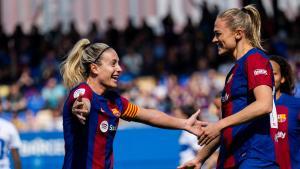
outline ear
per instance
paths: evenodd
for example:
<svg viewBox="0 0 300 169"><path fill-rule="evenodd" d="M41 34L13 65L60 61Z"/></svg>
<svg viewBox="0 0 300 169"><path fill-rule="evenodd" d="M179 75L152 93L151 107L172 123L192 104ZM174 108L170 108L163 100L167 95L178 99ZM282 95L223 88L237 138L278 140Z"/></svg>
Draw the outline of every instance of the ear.
<svg viewBox="0 0 300 169"><path fill-rule="evenodd" d="M235 34L235 38L236 40L240 40L242 37L243 33L244 33L242 29L238 28L237 30L236 28Z"/></svg>
<svg viewBox="0 0 300 169"><path fill-rule="evenodd" d="M90 73L97 74L98 72L98 68L97 70L98 66L96 64L92 63L91 65L90 63Z"/></svg>
<svg viewBox="0 0 300 169"><path fill-rule="evenodd" d="M280 81L281 85L282 84L286 81L285 77L282 77Z"/></svg>

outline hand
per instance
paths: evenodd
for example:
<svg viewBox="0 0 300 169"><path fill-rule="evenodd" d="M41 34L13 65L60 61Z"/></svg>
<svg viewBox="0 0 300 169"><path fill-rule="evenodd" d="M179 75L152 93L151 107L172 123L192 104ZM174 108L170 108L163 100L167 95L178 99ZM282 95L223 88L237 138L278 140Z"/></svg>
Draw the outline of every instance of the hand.
<svg viewBox="0 0 300 169"><path fill-rule="evenodd" d="M187 120L185 126L185 130L199 137L199 136L203 135L203 132L202 127L206 126L209 123L197 120L198 115L199 117L200 109L195 113L188 119Z"/></svg>
<svg viewBox="0 0 300 169"><path fill-rule="evenodd" d="M177 169L200 169L202 166L202 162L198 160L196 158L194 159L189 161L177 167Z"/></svg>
<svg viewBox="0 0 300 169"><path fill-rule="evenodd" d="M221 132L221 127L217 124L219 123L208 123L207 126L202 128L203 132L203 134L199 137L198 138L198 144L202 146L202 145L206 145L208 144L214 139L218 136L219 136Z"/></svg>
<svg viewBox="0 0 300 169"><path fill-rule="evenodd" d="M72 113L77 117L80 122L80 123L85 124L86 118L89 112L89 110L87 106L88 105L85 105L83 100L82 99L82 95L79 95L79 96L75 101L73 104L72 109Z"/></svg>

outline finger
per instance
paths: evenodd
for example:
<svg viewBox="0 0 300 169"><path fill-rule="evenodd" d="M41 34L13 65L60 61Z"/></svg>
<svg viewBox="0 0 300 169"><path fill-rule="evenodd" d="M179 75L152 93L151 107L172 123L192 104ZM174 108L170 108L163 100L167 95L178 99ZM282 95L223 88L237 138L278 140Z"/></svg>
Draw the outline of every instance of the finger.
<svg viewBox="0 0 300 169"><path fill-rule="evenodd" d="M84 104L84 102L81 102L75 101L73 105L73 107L79 108L83 106Z"/></svg>
<svg viewBox="0 0 300 169"><path fill-rule="evenodd" d="M201 145L202 145L203 140L207 137L206 134L202 134L198 139L198 144Z"/></svg>
<svg viewBox="0 0 300 169"><path fill-rule="evenodd" d="M194 113L191 117L191 119L197 119L199 117L201 110L199 109L195 112L197 113Z"/></svg>
<svg viewBox="0 0 300 169"><path fill-rule="evenodd" d="M79 115L75 116L77 117L80 122L80 123L85 124L86 118L83 116Z"/></svg>
<svg viewBox="0 0 300 169"><path fill-rule="evenodd" d="M83 120L79 120L81 124L85 125L85 121Z"/></svg>
<svg viewBox="0 0 300 169"><path fill-rule="evenodd" d="M76 115L79 120L81 120L85 121L86 119L86 117L82 116L84 115L78 114Z"/></svg>
<svg viewBox="0 0 300 169"><path fill-rule="evenodd" d="M206 140L204 144L207 145L215 138L211 138L211 139Z"/></svg>
<svg viewBox="0 0 300 169"><path fill-rule="evenodd" d="M199 145L201 146L205 145L208 140L209 142L209 137L205 137L207 138L203 139L202 143Z"/></svg>
<svg viewBox="0 0 300 169"><path fill-rule="evenodd" d="M82 99L83 95L84 94L80 93L76 100L80 102L82 102Z"/></svg>
<svg viewBox="0 0 300 169"><path fill-rule="evenodd" d="M184 164L182 165L177 167L177 169L192 169L193 167L186 164Z"/></svg>
<svg viewBox="0 0 300 169"><path fill-rule="evenodd" d="M201 169L201 165L197 165L193 168L196 169Z"/></svg>
<svg viewBox="0 0 300 169"><path fill-rule="evenodd" d="M88 110L84 109L77 108L73 108L72 111L73 114L88 114Z"/></svg>

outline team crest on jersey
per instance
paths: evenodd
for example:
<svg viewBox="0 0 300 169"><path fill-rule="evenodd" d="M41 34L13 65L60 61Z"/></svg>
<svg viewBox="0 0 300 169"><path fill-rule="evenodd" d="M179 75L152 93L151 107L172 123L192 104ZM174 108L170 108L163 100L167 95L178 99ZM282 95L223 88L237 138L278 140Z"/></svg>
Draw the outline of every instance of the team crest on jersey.
<svg viewBox="0 0 300 169"><path fill-rule="evenodd" d="M257 75L268 75L267 70L263 69L255 69L254 72L255 77Z"/></svg>
<svg viewBox="0 0 300 169"><path fill-rule="evenodd" d="M286 114L278 114L278 122L280 123L284 123L286 120Z"/></svg>
<svg viewBox="0 0 300 169"><path fill-rule="evenodd" d="M108 123L107 121L102 121L99 127L101 132L105 133L106 132L107 132L109 128Z"/></svg>
<svg viewBox="0 0 300 169"><path fill-rule="evenodd" d="M111 110L113 114L117 117L120 117L121 115L121 114L117 108L114 108Z"/></svg>
<svg viewBox="0 0 300 169"><path fill-rule="evenodd" d="M84 95L85 91L85 89L84 88L80 88L78 89L74 92L73 97L75 98L79 97L80 94Z"/></svg>

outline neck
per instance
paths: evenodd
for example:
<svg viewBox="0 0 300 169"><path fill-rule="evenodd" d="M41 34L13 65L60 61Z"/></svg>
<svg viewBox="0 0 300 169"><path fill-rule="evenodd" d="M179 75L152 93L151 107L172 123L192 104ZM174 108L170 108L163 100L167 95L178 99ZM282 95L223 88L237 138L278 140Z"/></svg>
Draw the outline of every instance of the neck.
<svg viewBox="0 0 300 169"><path fill-rule="evenodd" d="M98 83L95 79L91 78L88 78L86 82L96 94L101 95L105 92L105 87L102 86L98 84Z"/></svg>
<svg viewBox="0 0 300 169"><path fill-rule="evenodd" d="M279 90L277 90L276 93L276 100L278 100L279 99L281 95L281 91Z"/></svg>
<svg viewBox="0 0 300 169"><path fill-rule="evenodd" d="M249 44L251 43L244 41L246 40L242 40L237 42L237 46L233 53L234 58L237 60L241 58L243 56L250 50L254 47L251 45Z"/></svg>

